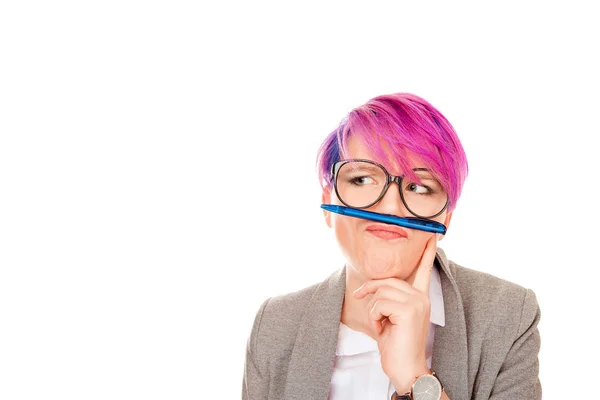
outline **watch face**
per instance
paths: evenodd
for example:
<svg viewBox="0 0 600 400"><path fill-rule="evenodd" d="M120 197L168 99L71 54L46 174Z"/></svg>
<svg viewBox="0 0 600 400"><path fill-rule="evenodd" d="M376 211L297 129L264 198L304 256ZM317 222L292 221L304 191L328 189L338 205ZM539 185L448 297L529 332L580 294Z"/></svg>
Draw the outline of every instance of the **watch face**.
<svg viewBox="0 0 600 400"><path fill-rule="evenodd" d="M441 393L442 389L440 384L437 378L432 375L424 375L419 378L413 385L413 396L414 400L439 400L441 397Z"/></svg>

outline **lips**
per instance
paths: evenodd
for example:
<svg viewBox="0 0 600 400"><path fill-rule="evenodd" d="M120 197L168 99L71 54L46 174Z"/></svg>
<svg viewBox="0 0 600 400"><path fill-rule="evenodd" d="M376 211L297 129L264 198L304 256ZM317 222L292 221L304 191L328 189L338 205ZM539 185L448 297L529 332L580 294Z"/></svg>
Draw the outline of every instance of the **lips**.
<svg viewBox="0 0 600 400"><path fill-rule="evenodd" d="M366 231L378 237L385 239L391 239L408 238L408 233L403 229L396 226L385 224L372 224L366 227Z"/></svg>

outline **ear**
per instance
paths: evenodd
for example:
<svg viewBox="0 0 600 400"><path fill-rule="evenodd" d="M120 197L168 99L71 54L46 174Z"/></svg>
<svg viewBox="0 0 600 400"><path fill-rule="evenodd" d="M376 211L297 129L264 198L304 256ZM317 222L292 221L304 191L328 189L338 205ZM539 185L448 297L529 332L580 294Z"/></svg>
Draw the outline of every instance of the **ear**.
<svg viewBox="0 0 600 400"><path fill-rule="evenodd" d="M328 187L324 187L322 193L322 204L331 204L331 189ZM325 221L329 228L331 228L331 214L329 211L323 210L322 209L325 220Z"/></svg>
<svg viewBox="0 0 600 400"><path fill-rule="evenodd" d="M448 230L452 216L453 210L446 215L443 225L444 224ZM438 234L438 241L442 240L444 237L444 235L440 234Z"/></svg>

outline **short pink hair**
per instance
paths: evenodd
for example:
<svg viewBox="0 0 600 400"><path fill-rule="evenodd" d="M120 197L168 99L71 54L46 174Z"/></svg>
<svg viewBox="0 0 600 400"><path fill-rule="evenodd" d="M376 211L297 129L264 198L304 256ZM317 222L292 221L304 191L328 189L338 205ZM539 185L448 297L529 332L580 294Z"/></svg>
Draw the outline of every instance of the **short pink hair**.
<svg viewBox="0 0 600 400"><path fill-rule="evenodd" d="M384 166L397 165L407 178L420 183L413 171L414 165L410 165L410 157L423 163L439 181L449 196L448 213L455 208L468 173L468 165L465 152L453 127L443 115L429 103L416 95L405 93L398 93L375 97L363 105L352 110L336 129L329 134L320 147L317 156L317 165L319 181L323 188L333 186L331 171L332 165L346 156L348 138L352 135L356 136L367 148ZM383 148L387 145L388 153Z"/></svg>

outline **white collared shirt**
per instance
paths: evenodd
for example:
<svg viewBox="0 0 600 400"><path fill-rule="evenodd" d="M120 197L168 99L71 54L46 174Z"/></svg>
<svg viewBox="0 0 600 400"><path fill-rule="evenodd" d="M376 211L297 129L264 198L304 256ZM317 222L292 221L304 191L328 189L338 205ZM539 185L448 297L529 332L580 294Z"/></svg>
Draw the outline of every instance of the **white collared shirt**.
<svg viewBox="0 0 600 400"><path fill-rule="evenodd" d="M329 395L329 400L389 400L395 390L394 386L381 367L380 355L376 340L366 334L352 329L340 322L336 352L336 357ZM439 272L437 268L432 268L429 297L431 306L430 311L430 324L427 337L426 348L427 364L431 369L435 326L445 326L445 318L443 297Z"/></svg>

